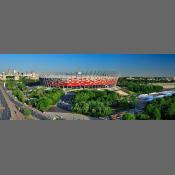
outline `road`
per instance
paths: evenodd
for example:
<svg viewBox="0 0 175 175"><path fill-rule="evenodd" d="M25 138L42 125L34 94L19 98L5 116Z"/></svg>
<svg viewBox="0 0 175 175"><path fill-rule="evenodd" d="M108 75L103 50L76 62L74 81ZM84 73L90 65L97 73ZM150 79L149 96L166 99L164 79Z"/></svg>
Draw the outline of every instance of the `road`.
<svg viewBox="0 0 175 175"><path fill-rule="evenodd" d="M8 96L2 87L0 85L0 97L1 103L2 105L0 106L5 107L5 109L2 113L1 115L2 115L1 121L2 120L23 120L24 118L24 117L17 109L14 103L11 102Z"/></svg>
<svg viewBox="0 0 175 175"><path fill-rule="evenodd" d="M36 120L49 120L48 116L45 115L40 111L32 107L22 103L16 99L14 97L11 93L12 92L8 92L6 88L3 88L8 100L9 102L10 100L11 105L9 106L13 105L12 109L16 108L16 106L19 108L26 108L30 110L31 110L33 119ZM22 117L18 117L17 120L19 120L19 118L22 119L26 118L24 117L26 116L22 116L22 114L18 112L18 110L15 111L19 113L17 114L21 116Z"/></svg>
<svg viewBox="0 0 175 175"><path fill-rule="evenodd" d="M3 95L2 91L0 89L0 120L10 120L11 116L10 110L7 104Z"/></svg>

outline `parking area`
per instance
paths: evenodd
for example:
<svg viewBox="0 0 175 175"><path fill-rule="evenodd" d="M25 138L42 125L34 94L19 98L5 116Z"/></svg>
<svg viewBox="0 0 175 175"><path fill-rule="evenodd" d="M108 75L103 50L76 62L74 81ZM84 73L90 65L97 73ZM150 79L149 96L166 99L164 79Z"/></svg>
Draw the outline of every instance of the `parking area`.
<svg viewBox="0 0 175 175"><path fill-rule="evenodd" d="M47 117L48 115L48 118L55 119L53 118L58 118L66 120L98 120L97 118L91 117L84 115L80 114L76 114L68 112L62 113L64 112L46 112L44 113Z"/></svg>

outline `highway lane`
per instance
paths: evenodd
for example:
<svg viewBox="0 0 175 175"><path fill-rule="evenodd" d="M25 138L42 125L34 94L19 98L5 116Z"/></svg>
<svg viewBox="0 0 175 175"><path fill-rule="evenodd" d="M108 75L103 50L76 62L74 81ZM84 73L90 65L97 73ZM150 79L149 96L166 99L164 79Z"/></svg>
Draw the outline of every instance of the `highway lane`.
<svg viewBox="0 0 175 175"><path fill-rule="evenodd" d="M8 109L6 113L7 113L8 116L10 112L10 120L22 120L24 119L24 115L23 117L22 113L20 113L13 102L12 102L4 89L5 88L0 87L0 91L2 95L5 102L6 102L7 108Z"/></svg>
<svg viewBox="0 0 175 175"><path fill-rule="evenodd" d="M11 114L7 104L3 95L1 91L0 92L0 120L10 120L11 116Z"/></svg>
<svg viewBox="0 0 175 175"><path fill-rule="evenodd" d="M24 120L24 115L18 111L17 107L25 107L31 110L32 111L33 119L36 120L48 120L48 117L46 116L41 112L28 106L26 106L20 102L16 100L8 93L6 88L5 88L0 85L0 108L3 107L5 107L5 110L2 110L0 109L0 120Z"/></svg>
<svg viewBox="0 0 175 175"><path fill-rule="evenodd" d="M32 111L32 115L34 120L48 120L48 116L45 115L41 112L36 109L22 103L14 98L12 94L8 92L6 88L0 88L0 90L4 96L7 102L9 108L11 112L11 120L23 120L25 118L22 114L22 113L19 112L16 107L23 108L23 107L28 109Z"/></svg>

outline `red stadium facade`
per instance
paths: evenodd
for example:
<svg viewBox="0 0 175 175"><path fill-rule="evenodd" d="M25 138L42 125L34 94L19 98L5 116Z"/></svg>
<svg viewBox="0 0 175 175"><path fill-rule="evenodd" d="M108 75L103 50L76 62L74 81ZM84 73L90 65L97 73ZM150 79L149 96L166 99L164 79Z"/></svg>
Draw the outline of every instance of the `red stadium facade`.
<svg viewBox="0 0 175 175"><path fill-rule="evenodd" d="M92 73L90 74L86 73L84 74L80 72L76 73L66 73L48 74L42 74L40 77L40 83L45 86L48 87L68 88L104 88L115 87L118 81L118 77L116 74L102 73Z"/></svg>

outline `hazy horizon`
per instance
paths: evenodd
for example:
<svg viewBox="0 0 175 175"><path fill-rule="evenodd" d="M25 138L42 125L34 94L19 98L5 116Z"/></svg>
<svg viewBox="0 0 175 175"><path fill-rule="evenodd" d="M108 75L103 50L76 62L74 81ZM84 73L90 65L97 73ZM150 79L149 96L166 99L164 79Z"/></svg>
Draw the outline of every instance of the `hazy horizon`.
<svg viewBox="0 0 175 175"><path fill-rule="evenodd" d="M119 73L123 76L159 76L164 77L171 76L175 76L175 54L0 54L0 72L7 71L10 67L10 69L14 69L21 72L27 71L46 72L67 72L84 71L82 72L89 71L114 71Z"/></svg>

